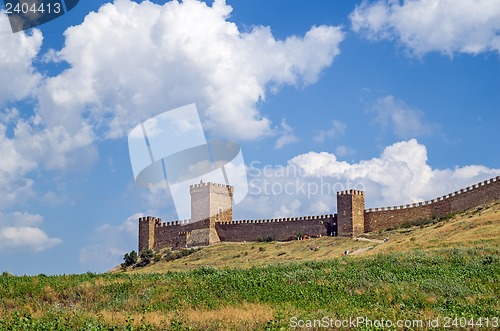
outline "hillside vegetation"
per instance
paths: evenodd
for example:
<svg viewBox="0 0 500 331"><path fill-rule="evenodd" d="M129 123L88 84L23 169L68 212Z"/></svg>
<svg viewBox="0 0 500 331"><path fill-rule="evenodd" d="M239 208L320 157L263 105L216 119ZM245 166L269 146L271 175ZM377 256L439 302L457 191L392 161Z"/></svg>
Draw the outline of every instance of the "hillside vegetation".
<svg viewBox="0 0 500 331"><path fill-rule="evenodd" d="M422 320L450 317L476 322L481 318L483 326L468 325L467 329L491 329L493 320L500 316L500 285L499 204L495 203L448 219L427 221L417 226L370 234L371 242L334 238L324 238L281 243L222 244L200 250L188 256L168 262L161 261L145 268L122 272L60 276L13 277L7 274L0 275L0 330L289 330L292 318L300 320L329 318L343 320L360 316L371 319ZM352 329L375 330L373 326L359 325ZM341 256L346 248L357 253L352 255ZM380 238L390 237L388 243L380 243ZM414 329L428 329L425 325Z"/></svg>

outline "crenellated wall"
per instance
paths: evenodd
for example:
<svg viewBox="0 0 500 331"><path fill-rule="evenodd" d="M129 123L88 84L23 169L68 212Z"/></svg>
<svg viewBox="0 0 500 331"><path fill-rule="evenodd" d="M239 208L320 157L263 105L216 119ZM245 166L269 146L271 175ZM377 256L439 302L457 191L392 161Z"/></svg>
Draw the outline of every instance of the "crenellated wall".
<svg viewBox="0 0 500 331"><path fill-rule="evenodd" d="M293 239L300 234L310 236L319 236L332 235L336 230L336 223L337 215L328 215L273 219L252 220L215 221L208 219L192 223L187 220L182 221L162 222L161 218L147 217L139 218L139 252L146 249L158 250L167 247L172 247L176 248L208 245L221 240L235 242L264 240L270 237L274 240L288 240Z"/></svg>
<svg viewBox="0 0 500 331"><path fill-rule="evenodd" d="M221 241L239 242L244 241L253 241L264 240L268 238L281 241L288 240L296 238L299 234L311 236L324 236L330 233L333 226L336 226L336 215L328 215L312 216L289 218L253 220L238 220L216 223L216 229Z"/></svg>
<svg viewBox="0 0 500 331"><path fill-rule="evenodd" d="M191 223L190 220L163 223L161 219L148 216L139 219L139 252L148 248L156 250L167 247L204 246L220 241L229 241L233 242L265 240L269 238L282 241L296 238L299 234L311 236L337 235L344 236L357 236L362 233L397 227L424 219L439 217L473 208L500 198L500 176L491 179L441 197L428 201L392 207L388 207L364 209L364 192L353 190L337 192L337 214L288 218L253 220L232 220L232 208L228 208L232 199L233 190L230 186L208 183L193 185L191 191L194 203L199 202L203 207L193 209L198 216L206 215L203 220Z"/></svg>
<svg viewBox="0 0 500 331"><path fill-rule="evenodd" d="M500 197L500 176L496 177L435 199L423 202L409 204L391 207L371 208L364 211L364 220L365 232L369 232L384 229L397 227L406 224L410 224L419 220L445 216L449 214L464 211L492 201Z"/></svg>

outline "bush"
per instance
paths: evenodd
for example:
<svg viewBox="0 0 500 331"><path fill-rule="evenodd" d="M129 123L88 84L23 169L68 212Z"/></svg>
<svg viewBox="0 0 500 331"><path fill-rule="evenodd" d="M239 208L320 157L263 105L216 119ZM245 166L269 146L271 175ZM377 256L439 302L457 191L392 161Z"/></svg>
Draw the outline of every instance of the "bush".
<svg viewBox="0 0 500 331"><path fill-rule="evenodd" d="M140 256L141 260L137 265L141 267L143 267L149 264L150 264L154 257L154 253L151 249L147 249L142 251Z"/></svg>
<svg viewBox="0 0 500 331"><path fill-rule="evenodd" d="M133 249L130 253L126 253L124 256L124 263L122 264L122 268L124 264L126 268L127 267L136 264L138 260L138 256L136 251L134 250Z"/></svg>
<svg viewBox="0 0 500 331"><path fill-rule="evenodd" d="M262 238L258 238L257 241L260 242L270 242L274 241L274 238L271 236L267 236L269 237Z"/></svg>

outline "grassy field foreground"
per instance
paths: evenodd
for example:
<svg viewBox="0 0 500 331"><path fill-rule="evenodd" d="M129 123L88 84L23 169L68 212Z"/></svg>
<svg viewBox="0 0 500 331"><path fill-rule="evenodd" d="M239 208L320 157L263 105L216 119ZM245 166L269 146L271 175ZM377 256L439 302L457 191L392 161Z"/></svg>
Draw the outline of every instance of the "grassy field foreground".
<svg viewBox="0 0 500 331"><path fill-rule="evenodd" d="M499 316L500 308L500 248L480 248L446 249L430 252L397 253L353 259L349 257L325 262L314 262L257 268L224 270L205 267L193 271L161 274L124 274L18 277L0 276L0 330L133 330L134 325L142 330L170 329L185 330L189 326L193 330L250 330L257 329L268 330L287 329L290 318L316 319L326 316L338 319L360 316L389 319L427 318L453 316L472 318Z"/></svg>
<svg viewBox="0 0 500 331"><path fill-rule="evenodd" d="M291 319L304 320L328 318L343 320L360 316L375 320L427 320L436 318L453 317L478 320L500 316L500 248L498 244L498 203L447 219L430 221L418 226L371 234L371 238L390 237L389 243L379 243L330 238L288 243L252 243L237 246L241 251L227 250L227 245L214 246L175 261L158 263L143 269L141 273L119 273L54 276L16 277L6 274L0 275L0 330L289 330ZM360 254L341 257L340 252L347 248L360 249ZM263 266L250 265L260 254L264 262L272 264ZM292 261L299 254L310 257L311 261ZM174 270L180 270L183 265L187 271L164 271L170 266ZM356 329L373 330L377 328L364 326ZM489 329L485 325L466 329ZM200 265L213 261L215 267ZM463 229L458 234L450 229ZM237 259L236 267L230 263Z"/></svg>

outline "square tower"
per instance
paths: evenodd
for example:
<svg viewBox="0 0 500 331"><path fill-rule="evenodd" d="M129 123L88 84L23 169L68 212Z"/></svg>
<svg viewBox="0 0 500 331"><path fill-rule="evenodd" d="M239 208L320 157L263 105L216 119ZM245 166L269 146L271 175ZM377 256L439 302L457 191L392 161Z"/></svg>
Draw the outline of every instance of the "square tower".
<svg viewBox="0 0 500 331"><path fill-rule="evenodd" d="M354 237L358 236L364 232L364 192L356 190L348 190L346 191L337 192L337 213L338 235L341 236L350 236Z"/></svg>
<svg viewBox="0 0 500 331"><path fill-rule="evenodd" d="M191 202L191 222L194 222L209 219L212 226L214 222L227 221L232 221L232 210L234 187L229 185L213 183L201 183L190 186Z"/></svg>
<svg viewBox="0 0 500 331"><path fill-rule="evenodd" d="M143 250L150 249L154 249L155 241L155 226L161 223L161 219L159 219L149 216L139 218L139 225L138 248L139 255Z"/></svg>

